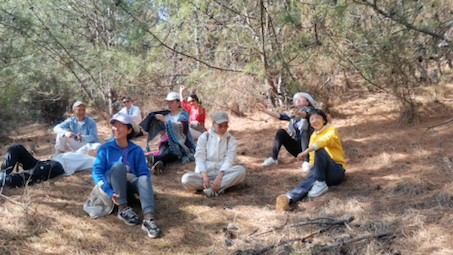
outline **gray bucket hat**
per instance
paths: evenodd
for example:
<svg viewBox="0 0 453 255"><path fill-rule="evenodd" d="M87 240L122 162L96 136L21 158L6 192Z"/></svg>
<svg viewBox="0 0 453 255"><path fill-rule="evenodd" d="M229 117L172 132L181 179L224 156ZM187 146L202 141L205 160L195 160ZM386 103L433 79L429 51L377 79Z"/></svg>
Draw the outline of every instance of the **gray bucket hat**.
<svg viewBox="0 0 453 255"><path fill-rule="evenodd" d="M295 94L294 93L293 100L293 105L296 102L299 97L303 97L307 99L310 103L312 107L315 107L315 102L312 97L307 93L303 92L299 92Z"/></svg>

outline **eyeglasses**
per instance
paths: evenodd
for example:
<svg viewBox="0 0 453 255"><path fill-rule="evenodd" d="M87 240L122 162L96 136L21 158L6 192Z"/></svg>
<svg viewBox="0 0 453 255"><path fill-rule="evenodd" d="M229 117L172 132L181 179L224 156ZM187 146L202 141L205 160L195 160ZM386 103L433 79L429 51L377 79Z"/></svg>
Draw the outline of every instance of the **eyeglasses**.
<svg viewBox="0 0 453 255"><path fill-rule="evenodd" d="M121 103L125 104L131 102L129 101L124 101Z"/></svg>

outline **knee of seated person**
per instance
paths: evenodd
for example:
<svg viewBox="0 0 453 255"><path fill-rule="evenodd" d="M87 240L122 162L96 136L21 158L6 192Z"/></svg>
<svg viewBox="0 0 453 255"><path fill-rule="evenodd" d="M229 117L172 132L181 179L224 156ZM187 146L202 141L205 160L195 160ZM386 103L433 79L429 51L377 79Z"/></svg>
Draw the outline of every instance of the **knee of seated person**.
<svg viewBox="0 0 453 255"><path fill-rule="evenodd" d="M280 129L277 131L277 135L282 135L286 133L287 133L284 129Z"/></svg>
<svg viewBox="0 0 453 255"><path fill-rule="evenodd" d="M188 174L187 173L185 174L181 177L181 183L184 185L188 183L189 183L189 179L190 179Z"/></svg>
<svg viewBox="0 0 453 255"><path fill-rule="evenodd" d="M138 180L140 183L145 182L150 182L150 178L147 177L149 176L146 176L142 175L144 176L140 176L139 175Z"/></svg>
<svg viewBox="0 0 453 255"><path fill-rule="evenodd" d="M121 162L118 162L114 164L111 168L112 171L122 171L127 172L127 169L125 164Z"/></svg>
<svg viewBox="0 0 453 255"><path fill-rule="evenodd" d="M10 148L12 149L24 147L20 144L18 143L14 143L12 144L11 144Z"/></svg>

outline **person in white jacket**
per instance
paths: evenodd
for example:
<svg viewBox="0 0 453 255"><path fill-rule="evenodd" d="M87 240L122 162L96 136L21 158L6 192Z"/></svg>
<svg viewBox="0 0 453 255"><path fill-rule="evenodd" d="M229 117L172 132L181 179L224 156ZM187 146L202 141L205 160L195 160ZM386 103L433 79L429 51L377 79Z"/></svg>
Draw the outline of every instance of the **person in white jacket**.
<svg viewBox="0 0 453 255"><path fill-rule="evenodd" d="M228 188L239 184L244 181L246 173L245 168L240 165L233 165L236 155L237 142L233 136L227 131L228 127L228 116L226 112L220 111L213 114L213 124L210 130L204 133L199 137L196 149L195 158L196 165L195 172L187 173L183 175L181 180L184 187L190 191L203 190L207 197L217 196L222 193Z"/></svg>
<svg viewBox="0 0 453 255"><path fill-rule="evenodd" d="M142 120L140 109L138 106L133 105L131 96L128 95L123 97L122 102L124 106L118 113L122 113L131 116L133 122L132 127L133 125L133 130L135 133L135 137L137 137L143 135L143 133L142 133L139 125ZM113 139L113 134L111 133L109 134L111 135L103 140L108 141Z"/></svg>

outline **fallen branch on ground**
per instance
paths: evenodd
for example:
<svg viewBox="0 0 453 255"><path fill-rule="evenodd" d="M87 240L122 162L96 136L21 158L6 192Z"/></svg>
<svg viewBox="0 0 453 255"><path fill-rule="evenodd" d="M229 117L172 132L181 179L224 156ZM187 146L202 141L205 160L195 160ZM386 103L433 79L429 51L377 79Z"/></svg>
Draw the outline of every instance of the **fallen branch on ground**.
<svg viewBox="0 0 453 255"><path fill-rule="evenodd" d="M451 119L445 122L434 125L427 128L422 135L419 142L420 145L426 132L431 129L436 133L437 137L438 143L440 150L442 149L441 139L439 134L437 130L433 128L440 126L453 122L453 119Z"/></svg>
<svg viewBox="0 0 453 255"><path fill-rule="evenodd" d="M364 236L358 238L345 241L342 241L338 243L328 246L325 247L321 249L321 251L325 251L332 248L340 246L344 244L346 244L363 240L370 238L377 237L381 237L389 235L394 234L394 232L383 232L385 233L380 233Z"/></svg>
<svg viewBox="0 0 453 255"><path fill-rule="evenodd" d="M344 225L349 228L348 223L355 219L352 215L346 219L340 220L334 218L326 217L322 217L311 220L306 221L297 223L290 226L291 227L312 224L321 224L328 225L310 233L300 238L295 238L284 241L277 243L256 251L255 250L251 250L236 252L235 255L249 254L258 255L280 246L291 242L302 241L315 235L323 232L332 228L337 225ZM276 229L275 229L257 234L260 235L276 230ZM282 228L286 223L280 227L278 228Z"/></svg>
<svg viewBox="0 0 453 255"><path fill-rule="evenodd" d="M347 224L354 220L354 218L355 217L351 216L346 219L340 220L334 218L326 217L317 218L315 219L297 223L290 226L291 227L307 225L312 224L321 224L334 225Z"/></svg>

